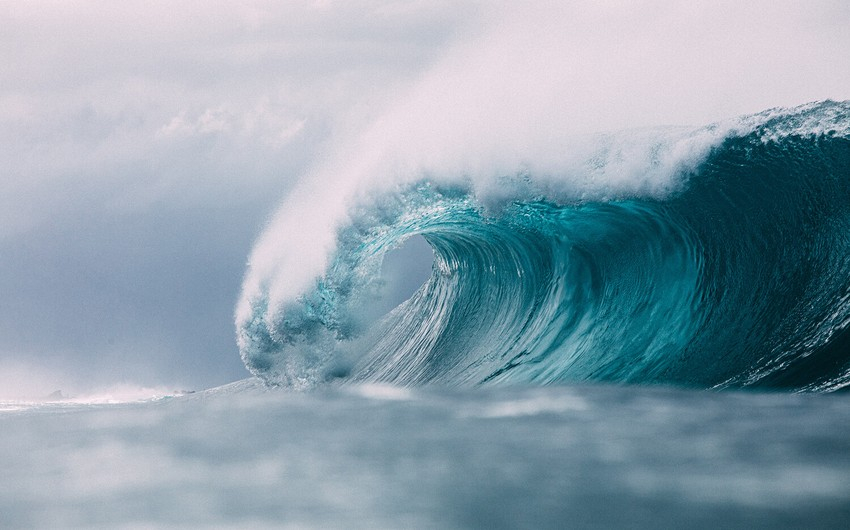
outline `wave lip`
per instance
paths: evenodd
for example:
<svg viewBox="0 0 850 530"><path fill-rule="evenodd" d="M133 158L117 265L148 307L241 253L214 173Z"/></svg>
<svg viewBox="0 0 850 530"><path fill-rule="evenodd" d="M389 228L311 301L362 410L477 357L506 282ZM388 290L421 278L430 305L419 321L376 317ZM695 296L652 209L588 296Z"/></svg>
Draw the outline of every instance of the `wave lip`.
<svg viewBox="0 0 850 530"><path fill-rule="evenodd" d="M279 299L272 285L286 281L286 269L250 268L237 317L237 338L246 367L271 384L305 388L332 378L399 384L545 384L570 381L665 383L718 388L749 386L824 391L850 386L850 168L850 102L825 101L788 109L776 109L696 130L664 129L601 136L581 147L584 162L566 165L562 176L520 168L512 175L419 176L364 190L344 206L344 221L333 225L333 241L315 278L299 295ZM376 314L382 257L413 235L422 235L434 249L433 274L413 296L387 315ZM272 244L274 236L298 226L278 226L259 246ZM276 252L298 254L300 248L277 248Z"/></svg>

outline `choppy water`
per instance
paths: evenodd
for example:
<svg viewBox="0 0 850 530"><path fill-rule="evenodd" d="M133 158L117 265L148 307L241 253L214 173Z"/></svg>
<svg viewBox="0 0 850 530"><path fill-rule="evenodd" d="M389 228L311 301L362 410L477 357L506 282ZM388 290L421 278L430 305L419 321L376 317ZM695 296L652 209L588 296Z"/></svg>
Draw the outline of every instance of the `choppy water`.
<svg viewBox="0 0 850 530"><path fill-rule="evenodd" d="M110 405L57 403L23 406L0 413L0 528L596 528L840 528L850 518L850 400L846 394L806 394L698 391L681 389L599 385L482 389L408 388L368 385L329 388L305 393L269 391L250 380L231 387L150 402Z"/></svg>

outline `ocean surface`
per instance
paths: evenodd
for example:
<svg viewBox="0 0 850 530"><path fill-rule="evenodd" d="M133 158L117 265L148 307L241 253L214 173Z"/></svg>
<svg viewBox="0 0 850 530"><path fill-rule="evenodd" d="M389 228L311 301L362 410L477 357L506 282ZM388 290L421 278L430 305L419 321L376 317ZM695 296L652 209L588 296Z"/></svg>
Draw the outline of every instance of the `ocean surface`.
<svg viewBox="0 0 850 530"><path fill-rule="evenodd" d="M0 528L730 528L843 528L850 516L850 400L846 394L805 394L698 390L601 384L541 387L458 389L423 387L413 389L372 384L332 387L305 392L270 390L254 379L223 388L143 402L118 404L52 403L6 403L0 415Z"/></svg>
<svg viewBox="0 0 850 530"><path fill-rule="evenodd" d="M235 318L240 354L253 377L221 388L120 403L68 400L0 403L0 528L841 528L850 520L850 254L850 102L822 101L787 109L773 109L707 126L633 130L578 139L553 160L460 167L436 162L413 165L369 155L319 170L289 196L251 254ZM430 261L420 284L400 298L384 265L413 240L428 244Z"/></svg>

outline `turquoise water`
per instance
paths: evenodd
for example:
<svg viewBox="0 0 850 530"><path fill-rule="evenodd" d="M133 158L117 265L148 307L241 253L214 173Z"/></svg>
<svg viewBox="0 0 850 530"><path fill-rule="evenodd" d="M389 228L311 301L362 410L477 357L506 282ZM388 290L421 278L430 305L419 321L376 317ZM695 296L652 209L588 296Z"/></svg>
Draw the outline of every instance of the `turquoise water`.
<svg viewBox="0 0 850 530"><path fill-rule="evenodd" d="M850 381L850 102L824 102L739 118L735 127L650 131L635 148L633 135L602 137L597 150L569 174L540 176L530 171L496 179L488 193L470 177L420 179L375 191L348 205L323 268L301 293L281 300L271 295L272 285L286 285L292 269L281 269L266 278L250 267L236 327L241 351L248 369L271 384L299 388L315 386L332 379L412 385L548 384L593 381L664 384L701 388L753 387L813 391L838 390ZM382 258L414 235L423 237L435 252L432 273L417 292L387 315L382 315ZM275 250L296 264L303 249L283 246ZM271 233L265 246L285 245L285 234ZM697 150L694 137L712 141Z"/></svg>

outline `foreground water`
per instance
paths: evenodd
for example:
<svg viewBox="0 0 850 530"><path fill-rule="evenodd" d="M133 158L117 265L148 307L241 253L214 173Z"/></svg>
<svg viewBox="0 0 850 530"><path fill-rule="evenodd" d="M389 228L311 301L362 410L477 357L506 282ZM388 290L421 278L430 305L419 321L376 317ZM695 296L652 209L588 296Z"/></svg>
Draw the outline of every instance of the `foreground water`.
<svg viewBox="0 0 850 530"><path fill-rule="evenodd" d="M708 391L604 385L534 388L453 389L352 386L297 393L268 390L249 379L224 388L138 403L112 404L61 403L5 404L0 415L0 528L196 528L537 528L780 527L833 528L845 526L850 516L850 397L843 393L826 395Z"/></svg>

